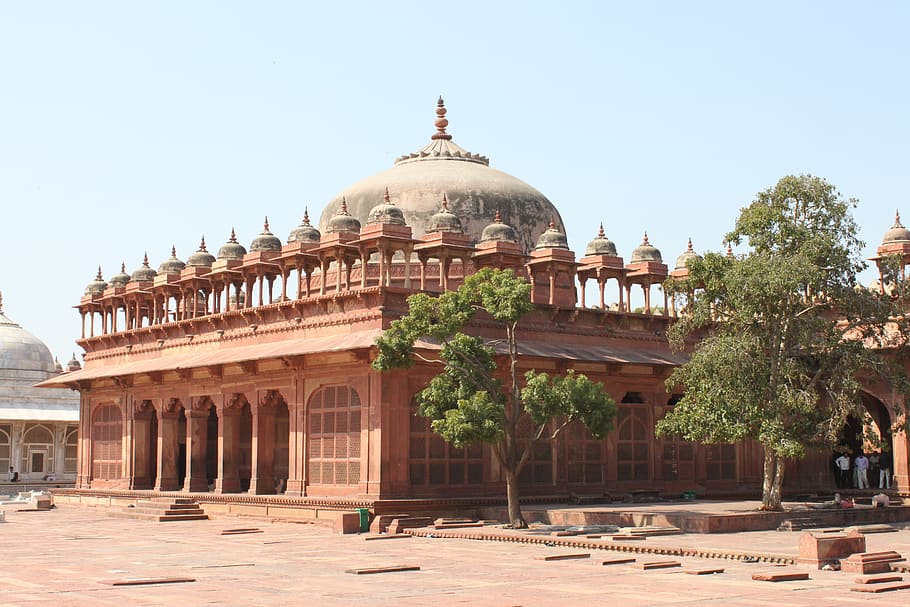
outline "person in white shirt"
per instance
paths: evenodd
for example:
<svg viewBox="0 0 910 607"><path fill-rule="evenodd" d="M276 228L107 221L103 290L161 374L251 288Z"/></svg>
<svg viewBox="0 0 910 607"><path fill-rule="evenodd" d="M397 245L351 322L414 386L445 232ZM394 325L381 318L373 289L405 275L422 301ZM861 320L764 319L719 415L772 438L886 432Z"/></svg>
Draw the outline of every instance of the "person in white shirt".
<svg viewBox="0 0 910 607"><path fill-rule="evenodd" d="M850 457L843 453L834 461L837 468L837 484L838 488L849 488Z"/></svg>

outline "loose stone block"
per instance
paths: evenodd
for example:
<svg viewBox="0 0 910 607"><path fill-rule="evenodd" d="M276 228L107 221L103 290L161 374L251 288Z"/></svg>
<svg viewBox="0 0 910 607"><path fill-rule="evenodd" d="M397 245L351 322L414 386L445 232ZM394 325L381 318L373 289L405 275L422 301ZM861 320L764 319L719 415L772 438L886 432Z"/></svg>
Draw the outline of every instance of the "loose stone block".
<svg viewBox="0 0 910 607"><path fill-rule="evenodd" d="M903 581L903 577L900 575L879 575L877 576L873 576L858 578L855 579L855 583L860 584L870 584L885 583Z"/></svg>
<svg viewBox="0 0 910 607"><path fill-rule="evenodd" d="M352 569L346 570L346 573L349 573L359 575L384 573L410 571L419 571L421 566L411 565L395 565L392 566Z"/></svg>
<svg viewBox="0 0 910 607"><path fill-rule="evenodd" d="M365 536L364 539L365 541L380 540L395 539L399 539L412 538L411 534L384 534L380 535L375 535Z"/></svg>
<svg viewBox="0 0 910 607"><path fill-rule="evenodd" d="M602 565L606 566L611 565L625 564L632 563L636 562L636 558L618 558L612 559L602 561Z"/></svg>
<svg viewBox="0 0 910 607"><path fill-rule="evenodd" d="M706 569L684 570L683 573L694 575L702 575L719 574L724 573L725 569L723 568L708 568Z"/></svg>
<svg viewBox="0 0 910 607"><path fill-rule="evenodd" d="M910 582L899 582L901 583L887 584L874 584L851 587L851 591L870 593L880 593L892 591L910 589Z"/></svg>
<svg viewBox="0 0 910 607"><path fill-rule="evenodd" d="M651 562L640 563L639 567L644 570L650 570L668 568L681 567L681 563L677 561L653 561Z"/></svg>
<svg viewBox="0 0 910 607"><path fill-rule="evenodd" d="M859 533L837 534L824 534L804 533L800 538L798 564L811 566L820 569L826 565L830 564L856 553L864 553L866 549L865 536Z"/></svg>
<svg viewBox="0 0 910 607"><path fill-rule="evenodd" d="M221 535L233 535L250 534L263 533L263 530L256 528L239 528L237 529L232 529L222 530Z"/></svg>
<svg viewBox="0 0 910 607"><path fill-rule="evenodd" d="M404 518L399 518L395 519L388 525L388 534L396 534L400 533L405 529L427 527L432 525L432 520L428 517L408 517Z"/></svg>
<svg viewBox="0 0 910 607"><path fill-rule="evenodd" d="M752 575L752 579L756 581L765 581L774 582L789 581L806 580L810 579L808 573L804 572L790 572L786 573L757 573Z"/></svg>
<svg viewBox="0 0 910 607"><path fill-rule="evenodd" d="M612 537L613 541L642 541L646 539L646 536L630 535L615 535Z"/></svg>
<svg viewBox="0 0 910 607"><path fill-rule="evenodd" d="M372 521L370 527L370 532L374 534L385 533L388 531L388 527L394 519L406 518L410 515L403 513L399 514L384 514L375 516Z"/></svg>
<svg viewBox="0 0 910 607"><path fill-rule="evenodd" d="M882 552L855 554L841 561L841 570L848 573L872 574L881 573L887 573L891 571L891 563L905 560L899 553L892 551Z"/></svg>
<svg viewBox="0 0 910 607"><path fill-rule="evenodd" d="M121 580L117 580L105 582L113 586L128 586L151 585L196 582L195 578L175 577L169 578L144 578Z"/></svg>
<svg viewBox="0 0 910 607"><path fill-rule="evenodd" d="M551 555L540 556L536 556L534 560L553 561L590 558L590 553L571 553L567 554Z"/></svg>
<svg viewBox="0 0 910 607"><path fill-rule="evenodd" d="M360 530L360 516L358 512L342 512L335 520L333 526L333 530L335 533L346 534L358 533Z"/></svg>

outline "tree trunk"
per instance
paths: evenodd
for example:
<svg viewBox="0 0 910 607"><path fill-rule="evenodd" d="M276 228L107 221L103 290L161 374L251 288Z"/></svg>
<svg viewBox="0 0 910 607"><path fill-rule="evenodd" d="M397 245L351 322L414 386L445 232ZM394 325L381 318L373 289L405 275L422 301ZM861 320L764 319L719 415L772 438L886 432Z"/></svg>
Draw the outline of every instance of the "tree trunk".
<svg viewBox="0 0 910 607"><path fill-rule="evenodd" d="M508 514L512 528L517 529L524 529L528 528L527 522L523 518L520 507L518 474L508 468L505 472L507 488Z"/></svg>
<svg viewBox="0 0 910 607"><path fill-rule="evenodd" d="M763 467L763 489L761 510L770 511L778 511L782 510L782 497L781 492L784 470L784 463L782 459L775 454L769 448L765 447Z"/></svg>

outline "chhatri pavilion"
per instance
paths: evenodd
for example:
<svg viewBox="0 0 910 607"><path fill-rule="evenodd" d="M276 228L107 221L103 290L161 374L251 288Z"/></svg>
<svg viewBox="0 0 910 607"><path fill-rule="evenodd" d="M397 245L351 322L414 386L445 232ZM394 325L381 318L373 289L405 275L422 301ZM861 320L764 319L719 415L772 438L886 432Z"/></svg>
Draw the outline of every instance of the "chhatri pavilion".
<svg viewBox="0 0 910 607"><path fill-rule="evenodd" d="M603 384L619 405L615 431L595 441L582 427L572 427L555 441L538 443L521 477L527 499L624 493L640 490L676 493L693 490L704 496L759 494L763 460L757 444L710 446L654 435L654 425L680 397L666 390L664 381L685 356L669 351L665 331L677 311L659 288L667 276L685 274L687 260L696 255L690 241L671 267L645 234L642 243L625 259L600 226L581 256L570 250L559 211L545 195L519 179L490 167L489 159L458 146L447 131L446 109L440 98L430 143L397 159L391 168L354 184L328 203L316 227L306 213L283 242L266 220L258 236L244 246L233 233L210 252L204 238L184 262L175 251L154 269L147 258L130 275L125 269L105 280L100 269L79 303L85 366L43 382L44 387L72 387L80 392L78 465L75 494L103 496L190 494L201 502L308 508L392 504L404 499L461 503L505 498L504 479L488 446L454 447L432 433L426 420L415 415L414 397L436 370L420 363L410 370L380 373L371 368L377 336L407 310L406 298L417 291L436 293L457 288L465 276L483 267L511 268L531 281L535 310L520 323L520 367L560 373L572 368ZM880 432L892 445L900 490L908 490L907 438L890 436L892 391L886 386L870 386L863 399ZM791 466L786 485L802 492L834 488L830 453L818 452ZM910 261L910 233L897 223L881 246L901 249ZM495 328L479 320L470 329L478 335L498 339ZM634 312L630 303L633 289L642 293L644 308Z"/></svg>

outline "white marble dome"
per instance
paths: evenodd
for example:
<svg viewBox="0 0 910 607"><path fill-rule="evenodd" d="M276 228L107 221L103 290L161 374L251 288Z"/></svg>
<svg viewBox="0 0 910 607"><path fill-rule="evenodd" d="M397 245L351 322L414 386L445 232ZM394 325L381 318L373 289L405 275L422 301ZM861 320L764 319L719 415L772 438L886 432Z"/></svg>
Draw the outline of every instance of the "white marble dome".
<svg viewBox="0 0 910 607"><path fill-rule="evenodd" d="M447 196L447 209L459 219L465 233L476 242L481 240L482 233L498 213L504 222L514 227L518 241L527 252L534 248L540 236L549 229L551 220L559 232L565 234L565 226L555 206L539 191L517 178L490 167L488 158L468 151L455 143L446 131L448 123L443 102L440 98L437 105L436 132L429 143L418 151L398 158L393 167L355 183L332 199L322 212L319 227L323 233L329 232L330 222L341 207L343 198L350 214L366 226L371 210L382 203L387 189L416 238L432 230L434 216L438 214L442 197Z"/></svg>

